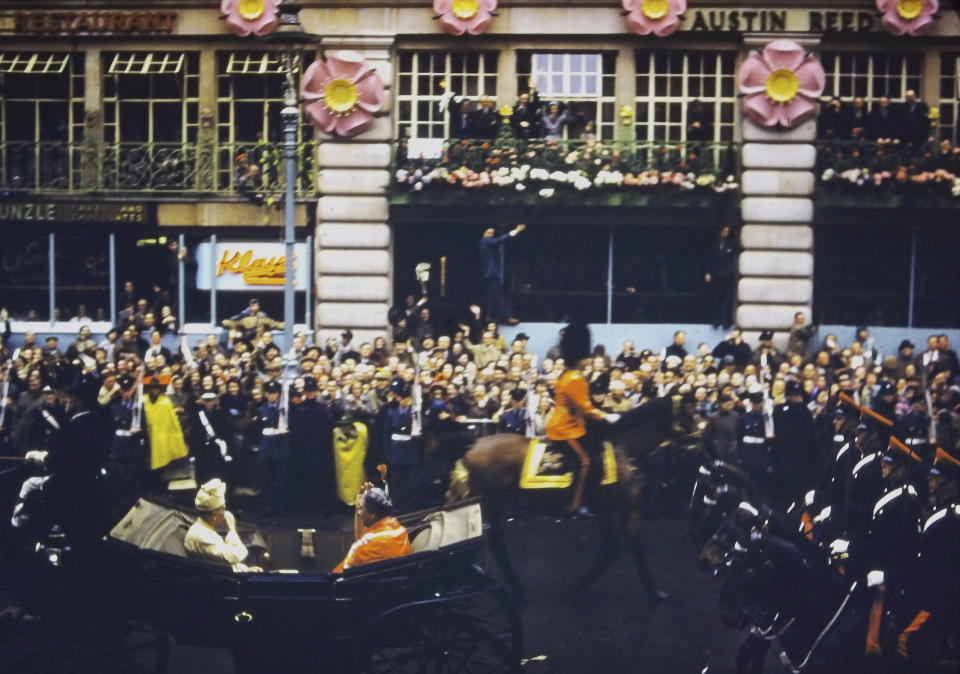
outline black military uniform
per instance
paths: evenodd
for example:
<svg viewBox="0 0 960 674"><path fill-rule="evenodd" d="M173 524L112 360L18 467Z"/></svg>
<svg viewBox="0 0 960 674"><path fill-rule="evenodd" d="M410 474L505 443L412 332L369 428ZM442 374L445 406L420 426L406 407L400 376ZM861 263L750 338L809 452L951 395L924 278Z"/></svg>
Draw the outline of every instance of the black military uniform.
<svg viewBox="0 0 960 674"><path fill-rule="evenodd" d="M772 444L772 462L775 488L782 504L787 504L815 485L819 477L817 468L823 464L817 453L812 414L803 402L803 389L799 382L792 380L786 384L787 403L779 405L774 409L773 416L774 436Z"/></svg>
<svg viewBox="0 0 960 674"><path fill-rule="evenodd" d="M384 449L388 472L388 480L391 498L396 508L401 511L415 499L415 477L422 458L422 437L414 434L413 405L419 402L410 399L411 393L409 385L401 379L395 379L390 383L391 400L378 411L378 425L379 443Z"/></svg>
<svg viewBox="0 0 960 674"><path fill-rule="evenodd" d="M234 460L229 452L227 442L229 438L231 427L230 417L226 411L220 408L217 394L209 390L201 395L201 405L193 404L190 410L190 427L192 431L190 441L190 448L195 460L196 482L202 485L216 476L232 485L231 476L227 474L229 464Z"/></svg>
<svg viewBox="0 0 960 674"><path fill-rule="evenodd" d="M27 424L25 440L26 440L26 449L49 449L52 438L65 428L70 417L60 402L49 396L56 395L56 391L52 386L48 385L42 389L42 398L40 402L31 407L28 413L28 418L24 420Z"/></svg>
<svg viewBox="0 0 960 674"><path fill-rule="evenodd" d="M926 399L923 393L915 392L909 401L914 405L912 410L901 417L894 425L893 434L898 438L913 452L918 455L927 467L932 463L933 454L929 439L930 429L930 420L925 407Z"/></svg>
<svg viewBox="0 0 960 674"><path fill-rule="evenodd" d="M268 398L257 410L257 424L260 436L259 451L261 494L264 511L267 515L284 515L287 507L287 486L289 466L289 447L287 430L280 427L280 409L277 398L269 399L280 393L281 387L277 381L268 381L264 386L264 391Z"/></svg>
<svg viewBox="0 0 960 674"><path fill-rule="evenodd" d="M121 510L133 503L143 492L146 486L145 481L148 471L148 453L143 430L134 428L134 416L136 411L140 413L141 425L146 423L141 410L135 410L139 403L136 399L136 381L131 375L121 375L117 380L121 390L121 398L108 407L107 414L110 423L112 434L109 445L108 466L108 476L116 507Z"/></svg>
<svg viewBox="0 0 960 674"><path fill-rule="evenodd" d="M527 419L526 410L523 405L516 405L525 401L526 391L518 387L511 391L511 396L514 406L502 414L499 421L498 431L501 433L511 433L525 436L527 427Z"/></svg>
<svg viewBox="0 0 960 674"><path fill-rule="evenodd" d="M737 426L738 448L742 466L758 484L764 484L772 470L770 458L770 449L766 436L766 427L762 407L764 400L762 391L756 391L749 394L751 409L741 416Z"/></svg>
<svg viewBox="0 0 960 674"><path fill-rule="evenodd" d="M335 478L333 448L333 426L326 404L317 396L318 384L314 376L306 376L304 387L304 399L291 407L291 439L292 494L294 502L311 507L332 507L335 497Z"/></svg>

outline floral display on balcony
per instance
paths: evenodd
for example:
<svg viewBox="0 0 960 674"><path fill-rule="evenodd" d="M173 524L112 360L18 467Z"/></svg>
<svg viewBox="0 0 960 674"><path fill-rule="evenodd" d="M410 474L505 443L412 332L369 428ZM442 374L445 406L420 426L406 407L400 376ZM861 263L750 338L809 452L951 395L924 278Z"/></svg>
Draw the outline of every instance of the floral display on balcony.
<svg viewBox="0 0 960 674"><path fill-rule="evenodd" d="M877 9L882 13L882 22L888 31L899 36L907 33L913 36L920 36L932 23L939 8L939 0L876 0Z"/></svg>
<svg viewBox="0 0 960 674"><path fill-rule="evenodd" d="M622 0L623 9L629 27L631 31L640 35L648 35L652 33L659 37L665 37L676 31L681 22L682 15L686 10L687 4L686 0Z"/></svg>
<svg viewBox="0 0 960 674"><path fill-rule="evenodd" d="M314 61L304 73L301 84L301 95L304 100L304 110L315 125L327 133L343 136L355 136L368 129L373 122L376 113L382 108L385 97L385 89L381 79L361 55L352 51L340 51L323 60Z"/></svg>
<svg viewBox="0 0 960 674"><path fill-rule="evenodd" d="M279 0L221 0L221 12L230 30L239 36L244 37L251 35L262 36L273 32L278 23L278 8Z"/></svg>
<svg viewBox="0 0 960 674"><path fill-rule="evenodd" d="M478 35L483 33L489 28L496 13L497 0L433 0L434 18L439 20L444 31L457 36L467 33L471 35Z"/></svg>
<svg viewBox="0 0 960 674"><path fill-rule="evenodd" d="M802 46L791 40L776 40L766 45L762 50L752 53L741 66L738 77L739 91L745 95L744 108L750 119L763 126L771 127L779 124L786 128L793 127L816 113L818 105L817 99L824 91L826 80L825 72L819 60L806 52Z"/></svg>
<svg viewBox="0 0 960 674"><path fill-rule="evenodd" d="M960 148L952 146L948 139L938 143L930 142L925 147L917 148L893 142L858 141L825 143L818 147L818 167L821 185L824 189L856 194L887 195L910 194L922 196L945 196L960 197Z"/></svg>
<svg viewBox="0 0 960 674"><path fill-rule="evenodd" d="M561 195L640 192L664 194L678 194L686 192L721 193L738 190L735 176L723 174L714 159L699 156L714 153L713 147L641 146L623 150L598 144L573 144L565 148L556 143L533 144L521 147L464 140L449 142L440 158L429 160L413 159L399 165L394 176L396 189L406 188L413 194L428 192L471 190L485 193L502 201L532 194L542 200ZM725 147L722 152L736 152Z"/></svg>

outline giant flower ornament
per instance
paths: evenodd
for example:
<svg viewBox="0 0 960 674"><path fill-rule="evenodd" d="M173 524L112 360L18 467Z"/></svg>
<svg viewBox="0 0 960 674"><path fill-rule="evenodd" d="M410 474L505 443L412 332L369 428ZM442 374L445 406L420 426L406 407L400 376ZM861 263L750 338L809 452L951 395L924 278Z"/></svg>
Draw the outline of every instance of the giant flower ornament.
<svg viewBox="0 0 960 674"><path fill-rule="evenodd" d="M446 32L458 36L466 33L477 35L486 31L492 23L493 18L496 14L497 0L434 0L433 4L435 19L439 19L441 25Z"/></svg>
<svg viewBox="0 0 960 674"><path fill-rule="evenodd" d="M230 29L236 34L242 37L246 37L252 34L262 36L273 32L278 23L278 8L279 0L221 0L221 11Z"/></svg>
<svg viewBox="0 0 960 674"><path fill-rule="evenodd" d="M686 0L622 0L623 10L627 17L627 22L631 31L640 35L648 35L652 32L659 37L664 37L676 31L681 21L681 16L686 10L687 4Z"/></svg>
<svg viewBox="0 0 960 674"><path fill-rule="evenodd" d="M877 9L883 13L882 22L888 31L896 35L901 35L908 33L913 36L919 36L933 22L934 14L939 10L939 0L876 0Z"/></svg>
<svg viewBox="0 0 960 674"><path fill-rule="evenodd" d="M750 55L742 65L738 76L740 92L745 95L744 106L747 115L758 124L769 127L779 124L785 127L792 127L815 113L817 109L817 99L825 88L826 74L818 58L806 53L805 49L797 43L789 40L777 40L766 45L763 49Z"/></svg>
<svg viewBox="0 0 960 674"><path fill-rule="evenodd" d="M363 132L372 124L376 112L381 109L385 96L385 88L380 78L361 55L352 51L340 51L326 59L313 62L304 73L301 84L301 95L304 100L304 110L317 127L328 133L344 136L352 136Z"/></svg>

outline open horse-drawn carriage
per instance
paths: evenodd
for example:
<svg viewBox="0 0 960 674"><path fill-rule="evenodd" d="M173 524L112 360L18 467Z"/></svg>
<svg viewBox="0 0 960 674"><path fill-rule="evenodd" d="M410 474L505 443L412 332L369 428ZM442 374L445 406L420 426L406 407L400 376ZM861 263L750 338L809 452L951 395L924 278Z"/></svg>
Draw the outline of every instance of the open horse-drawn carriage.
<svg viewBox="0 0 960 674"><path fill-rule="evenodd" d="M104 537L81 545L54 533L37 544L29 562L16 565L18 610L6 612L0 644L0 669L11 674L32 672L165 672L171 638L182 644L232 649L236 671L418 672L423 671L518 672L522 636L518 614L503 589L475 563L483 544L480 504L472 502L401 516L412 540L413 554L353 568L340 575L328 572L350 541L332 542L311 530L263 531L239 524L240 532L261 572L235 572L228 566L187 557L182 542L194 514L162 502L140 499Z"/></svg>

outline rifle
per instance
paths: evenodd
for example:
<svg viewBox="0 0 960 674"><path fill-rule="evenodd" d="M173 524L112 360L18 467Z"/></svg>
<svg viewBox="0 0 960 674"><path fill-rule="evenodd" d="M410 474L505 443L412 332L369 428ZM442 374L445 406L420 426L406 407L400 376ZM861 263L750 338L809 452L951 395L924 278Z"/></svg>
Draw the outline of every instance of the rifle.
<svg viewBox="0 0 960 674"><path fill-rule="evenodd" d="M0 403L0 428L4 427L10 383L10 377L12 370L13 361L11 358L7 364L2 393L2 403Z"/></svg>
<svg viewBox="0 0 960 674"><path fill-rule="evenodd" d="M142 416L143 385L143 380L145 372L146 362L142 359L138 377L137 388L132 415L130 431L137 432L141 430L142 423L141 414Z"/></svg>
<svg viewBox="0 0 960 674"><path fill-rule="evenodd" d="M531 438L536 437L535 421L535 417L539 403L539 398L535 393L533 372L535 368L531 367L526 371L525 376L528 385L526 397L526 429L525 436Z"/></svg>
<svg viewBox="0 0 960 674"><path fill-rule="evenodd" d="M415 376L411 391L413 402L411 413L411 436L419 436L422 434L422 389L420 379L421 369L419 357L416 357Z"/></svg>
<svg viewBox="0 0 960 674"><path fill-rule="evenodd" d="M289 429L288 423L289 415L289 391L286 367L281 378L281 394L279 404L279 409L277 431L281 433L286 433Z"/></svg>

